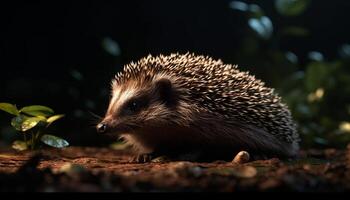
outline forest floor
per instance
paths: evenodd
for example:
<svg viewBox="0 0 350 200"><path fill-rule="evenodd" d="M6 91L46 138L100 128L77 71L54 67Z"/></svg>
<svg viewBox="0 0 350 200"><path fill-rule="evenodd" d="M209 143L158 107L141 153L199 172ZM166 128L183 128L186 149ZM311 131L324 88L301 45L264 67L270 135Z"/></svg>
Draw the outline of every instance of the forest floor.
<svg viewBox="0 0 350 200"><path fill-rule="evenodd" d="M134 192L158 192L168 191L172 192L183 191L221 191L225 192L238 191L342 191L350 191L350 144L345 150L328 149L320 150L312 149L300 152L300 158L296 160L282 161L276 158L249 162L244 164L237 164L230 162L219 161L208 163L184 162L153 162L138 164L129 162L130 156L126 151L107 148L73 147L62 149L46 149L34 152L17 152L6 149L0 150L0 191L42 191L46 192L65 191L92 192L98 191L115 192L123 191Z"/></svg>

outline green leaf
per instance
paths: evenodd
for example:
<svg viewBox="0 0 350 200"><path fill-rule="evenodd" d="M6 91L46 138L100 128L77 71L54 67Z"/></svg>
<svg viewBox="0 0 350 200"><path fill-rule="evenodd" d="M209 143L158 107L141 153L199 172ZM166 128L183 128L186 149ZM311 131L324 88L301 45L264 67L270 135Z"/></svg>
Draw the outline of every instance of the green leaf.
<svg viewBox="0 0 350 200"><path fill-rule="evenodd" d="M309 0L276 0L275 3L275 7L277 10L279 14L286 16L296 16L300 14L305 11L308 6L310 2Z"/></svg>
<svg viewBox="0 0 350 200"><path fill-rule="evenodd" d="M17 140L13 142L12 147L13 149L21 151L28 149L28 147L26 143L23 141Z"/></svg>
<svg viewBox="0 0 350 200"><path fill-rule="evenodd" d="M70 75L75 79L78 81L82 81L83 80L83 76L82 73L77 70L74 69L70 71Z"/></svg>
<svg viewBox="0 0 350 200"><path fill-rule="evenodd" d="M42 116L46 117L50 116L54 114L54 112L51 108L44 106L38 105L34 105L32 106L28 106L24 107L19 111L25 113L32 116Z"/></svg>
<svg viewBox="0 0 350 200"><path fill-rule="evenodd" d="M328 143L328 141L326 139L318 137L315 137L314 140L314 142L322 145L327 145Z"/></svg>
<svg viewBox="0 0 350 200"><path fill-rule="evenodd" d="M309 31L306 29L302 27L294 26L290 26L285 28L282 30L282 32L284 35L296 36L301 37L309 35Z"/></svg>
<svg viewBox="0 0 350 200"><path fill-rule="evenodd" d="M339 49L339 53L342 58L350 58L350 44L343 44Z"/></svg>
<svg viewBox="0 0 350 200"><path fill-rule="evenodd" d="M121 53L121 51L118 43L115 41L108 37L107 37L103 39L102 43L102 47L103 47L105 51L114 56L119 56Z"/></svg>
<svg viewBox="0 0 350 200"><path fill-rule="evenodd" d="M262 17L260 16L264 15L263 10L256 4L248 4L244 2L240 1L233 1L229 3L229 7L234 10L240 10L238 11L248 12L249 10L251 16L258 17Z"/></svg>
<svg viewBox="0 0 350 200"><path fill-rule="evenodd" d="M24 115L19 115L19 116L12 118L11 123L12 126L18 131L22 131L22 123L29 117L22 116Z"/></svg>
<svg viewBox="0 0 350 200"><path fill-rule="evenodd" d="M24 131L26 131L34 127L41 121L42 121L42 119L38 117L32 117L25 119L22 124L21 126L21 130Z"/></svg>
<svg viewBox="0 0 350 200"><path fill-rule="evenodd" d="M58 114L60 115L55 115L50 117L45 121L50 124L59 119L65 116L62 114Z"/></svg>
<svg viewBox="0 0 350 200"><path fill-rule="evenodd" d="M313 62L307 66L305 77L305 84L308 91L309 92L313 92L318 88L323 87L323 84L325 84L326 80L329 75L329 73L331 66L329 66L321 62Z"/></svg>
<svg viewBox="0 0 350 200"><path fill-rule="evenodd" d="M0 110L2 110L11 114L14 115L18 116L19 114L19 112L15 105L8 103L0 103Z"/></svg>
<svg viewBox="0 0 350 200"><path fill-rule="evenodd" d="M297 64L298 62L298 58L293 52L287 51L289 52L286 52L285 56L288 61L294 64Z"/></svg>
<svg viewBox="0 0 350 200"><path fill-rule="evenodd" d="M67 146L70 144L65 140L56 136L46 134L42 136L40 140L44 143L50 146L58 148L62 148Z"/></svg>
<svg viewBox="0 0 350 200"><path fill-rule="evenodd" d="M316 61L320 61L320 62L324 60L324 55L323 57L322 53L316 51L312 51L308 53L308 58L311 60Z"/></svg>
<svg viewBox="0 0 350 200"><path fill-rule="evenodd" d="M46 121L41 117L27 117L23 115L19 115L19 116L12 118L11 123L11 124L16 130L21 131L26 131L34 127L41 121Z"/></svg>
<svg viewBox="0 0 350 200"><path fill-rule="evenodd" d="M249 7L247 6L249 5L244 2L238 1L233 1L229 3L229 7L232 9L242 11L248 11Z"/></svg>
<svg viewBox="0 0 350 200"><path fill-rule="evenodd" d="M39 116L41 115L35 117L41 119L41 121L42 121L46 122L47 120L47 118L43 116Z"/></svg>
<svg viewBox="0 0 350 200"><path fill-rule="evenodd" d="M256 18L252 18L248 20L248 24L250 28L256 32L260 37L266 40L270 38L272 36L273 30L273 26L271 20L266 16L261 16L263 17Z"/></svg>

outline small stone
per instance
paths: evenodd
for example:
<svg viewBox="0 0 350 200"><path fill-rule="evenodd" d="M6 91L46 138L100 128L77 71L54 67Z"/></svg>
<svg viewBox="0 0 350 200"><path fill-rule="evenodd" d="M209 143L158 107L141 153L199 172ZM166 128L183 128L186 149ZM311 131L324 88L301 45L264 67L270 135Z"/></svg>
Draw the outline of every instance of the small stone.
<svg viewBox="0 0 350 200"><path fill-rule="evenodd" d="M304 164L303 167L304 170L309 171L311 170L311 165L309 164Z"/></svg>
<svg viewBox="0 0 350 200"><path fill-rule="evenodd" d="M201 176L203 171L202 168L201 168L197 166L194 167L189 169L189 172L195 177L200 177Z"/></svg>
<svg viewBox="0 0 350 200"><path fill-rule="evenodd" d="M181 162L177 162L172 165L172 168L175 169L182 169L187 168L192 166L194 165L190 162L186 161L179 161Z"/></svg>
<svg viewBox="0 0 350 200"><path fill-rule="evenodd" d="M237 177L244 178L251 178L257 175L257 171L255 167L251 166L245 166L243 167L242 167L235 169L233 174Z"/></svg>
<svg viewBox="0 0 350 200"><path fill-rule="evenodd" d="M241 164L245 163L249 161L250 157L249 153L245 151L240 151L234 158L232 162L237 164Z"/></svg>
<svg viewBox="0 0 350 200"><path fill-rule="evenodd" d="M64 164L56 171L59 173L63 173L72 174L85 172L87 170L82 166L77 164L67 163L65 164Z"/></svg>
<svg viewBox="0 0 350 200"><path fill-rule="evenodd" d="M174 164L170 167L171 172L172 172L179 175L184 176L198 177L202 175L203 171L201 167L197 166L196 167L193 163L186 161L182 161Z"/></svg>
<svg viewBox="0 0 350 200"><path fill-rule="evenodd" d="M210 173L209 174L215 175L226 176L233 176L239 178L251 178L257 175L257 173L258 173L256 168L252 166L243 165L235 166L228 167L213 168L206 170Z"/></svg>

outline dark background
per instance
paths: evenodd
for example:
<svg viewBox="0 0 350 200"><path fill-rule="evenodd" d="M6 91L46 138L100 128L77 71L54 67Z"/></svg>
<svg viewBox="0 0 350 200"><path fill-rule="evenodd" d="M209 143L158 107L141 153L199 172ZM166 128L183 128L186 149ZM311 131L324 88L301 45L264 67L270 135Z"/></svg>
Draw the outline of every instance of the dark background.
<svg viewBox="0 0 350 200"><path fill-rule="evenodd" d="M97 121L90 112L103 115L107 107L109 98L109 83L114 74L120 70L123 65L147 55L167 54L172 52L205 54L228 63L239 64L243 70L249 70L259 78L263 79L269 86L276 87L289 104L296 119L300 124L301 132L306 138L310 134L309 144L330 145L331 138L337 133L339 123L349 121L349 99L346 92L335 89L343 86L344 81L331 88L333 96L327 96L316 104L307 103L307 95L315 91L302 84L288 85L291 76L296 73L304 72L317 79L317 70L310 75L307 71L313 60L308 53L315 50L323 55L323 59L316 61L321 65L327 66L337 61L342 62L342 71L338 74L348 75L347 54L340 51L343 44L350 43L350 1L342 0L323 0L311 1L305 11L295 16L286 16L278 13L273 0L242 1L248 4L257 4L271 20L273 25L273 35L268 39L261 39L249 26L247 22L254 14L232 9L228 0L172 1L154 1L36 1L28 2L12 1L2 2L0 6L0 102L11 102L19 107L35 104L47 105L57 112L66 114L65 118L59 121L50 130L57 135L66 139L73 145L103 146L115 141L95 133L94 125ZM17 136L9 127L10 119L6 113L0 113L1 141L7 144ZM287 26L297 26L307 30L307 34L285 35L280 34ZM285 55L290 51L297 59L292 62ZM297 99L289 96L294 91L301 94ZM339 76L334 75L331 79L338 83ZM106 45L117 49L111 53ZM322 115L329 118L326 123ZM309 107L309 113L303 113ZM332 75L325 73L327 78ZM299 107L305 108L300 112Z"/></svg>

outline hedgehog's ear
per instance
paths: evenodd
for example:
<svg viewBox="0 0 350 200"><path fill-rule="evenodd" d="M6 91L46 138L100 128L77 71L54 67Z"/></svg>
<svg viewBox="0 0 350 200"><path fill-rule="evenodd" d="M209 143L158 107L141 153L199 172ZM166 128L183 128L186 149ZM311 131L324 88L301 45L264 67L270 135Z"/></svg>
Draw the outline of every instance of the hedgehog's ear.
<svg viewBox="0 0 350 200"><path fill-rule="evenodd" d="M166 78L163 78L156 80L155 85L156 92L161 100L162 102L163 100L166 104L170 105L174 103L174 92L172 84L170 80Z"/></svg>

